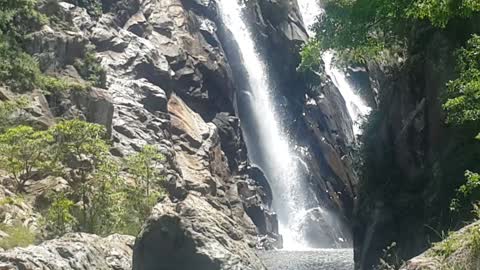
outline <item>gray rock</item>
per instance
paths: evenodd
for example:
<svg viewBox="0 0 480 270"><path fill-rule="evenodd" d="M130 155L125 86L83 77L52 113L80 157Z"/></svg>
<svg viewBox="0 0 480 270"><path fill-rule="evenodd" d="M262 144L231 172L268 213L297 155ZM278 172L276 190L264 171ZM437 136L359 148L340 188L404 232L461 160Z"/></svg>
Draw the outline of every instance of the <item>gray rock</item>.
<svg viewBox="0 0 480 270"><path fill-rule="evenodd" d="M130 236L113 235L103 238L94 235L84 234L67 234L61 238L45 242L37 246L32 246L25 248L15 248L11 250L0 253L0 269L16 270L23 269L78 270L131 270L131 260L134 237Z"/></svg>
<svg viewBox="0 0 480 270"><path fill-rule="evenodd" d="M188 270L192 269L205 270L264 270L265 268L260 260L255 254L244 237L241 226L227 215L195 194L190 194L185 200L177 204L169 202L158 204L154 209L152 214L137 240L135 246L133 265L133 270Z"/></svg>

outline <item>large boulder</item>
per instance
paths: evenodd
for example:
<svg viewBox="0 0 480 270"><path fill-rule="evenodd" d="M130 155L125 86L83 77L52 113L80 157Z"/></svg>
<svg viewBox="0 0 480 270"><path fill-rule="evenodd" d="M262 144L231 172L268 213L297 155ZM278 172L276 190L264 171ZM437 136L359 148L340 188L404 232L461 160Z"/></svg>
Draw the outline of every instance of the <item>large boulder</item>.
<svg viewBox="0 0 480 270"><path fill-rule="evenodd" d="M165 202L161 203L156 206L136 242L134 251L133 270L189 270L193 269L202 270L265 270L264 265L251 249L255 243L246 239L241 226L214 204L208 202L195 193L191 193L186 199L179 203Z"/></svg>
<svg viewBox="0 0 480 270"><path fill-rule="evenodd" d="M132 249L135 238L131 236L113 235L103 238L95 235L85 234L67 234L61 238L45 242L37 246L31 246L24 248L17 248L1 253L0 254L0 269L5 270L36 269L63 270L131 270L131 263Z"/></svg>
<svg viewBox="0 0 480 270"><path fill-rule="evenodd" d="M409 260L402 266L400 270L426 270L449 269L453 269L476 270L480 268L480 259L478 256L479 249L480 223L476 222L463 228L458 231L451 234L445 239L440 242L434 244L433 247L422 254Z"/></svg>

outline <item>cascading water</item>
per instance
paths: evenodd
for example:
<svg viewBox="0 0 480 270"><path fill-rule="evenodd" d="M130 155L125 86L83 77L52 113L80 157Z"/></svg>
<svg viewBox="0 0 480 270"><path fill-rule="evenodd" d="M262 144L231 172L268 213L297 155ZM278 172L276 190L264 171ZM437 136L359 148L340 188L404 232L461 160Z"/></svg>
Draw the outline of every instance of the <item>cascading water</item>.
<svg viewBox="0 0 480 270"><path fill-rule="evenodd" d="M248 123L250 131L245 133L245 139L249 152L249 157L252 162L260 166L264 171L271 184L274 198L273 206L278 215L280 226L280 231L284 239L284 247L288 249L300 249L307 246L301 232L299 223L301 218L298 214L303 213L309 208L308 190L303 176L299 169L298 159L293 152L287 135L282 128L278 110L275 106L274 85L270 79L267 68L257 49L250 30L244 19L242 4L235 0L217 0L220 13L224 24L231 34L238 47L240 56L246 72L247 89L243 94L249 98L246 106L252 123Z"/></svg>
<svg viewBox="0 0 480 270"><path fill-rule="evenodd" d="M353 122L353 129L355 134L360 134L361 130L360 127L362 123L363 117L369 114L371 110L371 108L367 106L360 96L356 94L354 90L347 80L345 74L335 67L333 61L334 53L330 51L323 54L322 58L325 64L325 70L327 74L332 80L334 84L340 92L345 101L348 112ZM297 0L300 8L305 25L310 36L314 35L310 29L316 21L317 16L321 15L324 11L320 6L319 0Z"/></svg>

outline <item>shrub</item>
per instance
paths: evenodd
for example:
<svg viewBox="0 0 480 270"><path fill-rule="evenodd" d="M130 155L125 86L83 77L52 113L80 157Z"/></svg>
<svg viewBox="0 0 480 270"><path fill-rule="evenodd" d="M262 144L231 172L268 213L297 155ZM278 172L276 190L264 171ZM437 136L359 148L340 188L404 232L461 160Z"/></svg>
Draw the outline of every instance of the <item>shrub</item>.
<svg viewBox="0 0 480 270"><path fill-rule="evenodd" d="M53 93L56 92L64 92L68 90L86 90L88 86L74 82L70 82L64 79L60 79L55 77L42 74L40 70L38 62L35 58L28 54L18 50L18 48L14 48L8 43L2 40L0 35L0 80L17 92L26 92L39 88Z"/></svg>
<svg viewBox="0 0 480 270"><path fill-rule="evenodd" d="M37 11L36 8L37 0L4 0L0 2L0 36L8 38L12 42L21 42L27 33L37 29L42 25L47 23L48 19Z"/></svg>
<svg viewBox="0 0 480 270"><path fill-rule="evenodd" d="M9 101L0 101L0 132L4 132L5 130L14 126L21 122L20 116L18 112L27 107L29 101L25 98L20 98ZM17 113L17 115L13 114Z"/></svg>
<svg viewBox="0 0 480 270"><path fill-rule="evenodd" d="M92 83L94 86L104 88L106 87L106 72L101 65L99 60L97 58L95 52L92 48L87 47L85 54L83 59L77 59L75 62L75 66L81 76L86 80Z"/></svg>
<svg viewBox="0 0 480 270"><path fill-rule="evenodd" d="M10 226L4 224L0 224L0 230L9 235L5 238L0 238L0 247L6 250L16 247L25 247L29 245L34 244L36 239L36 234L29 229L21 225Z"/></svg>
<svg viewBox="0 0 480 270"><path fill-rule="evenodd" d="M44 220L45 226L49 234L54 236L57 235L62 235L68 232L73 231L77 223L76 218L72 214L75 204L71 199L66 198L65 194L61 193L54 196L54 199L52 203L44 216Z"/></svg>
<svg viewBox="0 0 480 270"><path fill-rule="evenodd" d="M78 6L85 8L90 15L94 17L99 17L102 13L102 5L101 1L97 0L71 0L72 3Z"/></svg>
<svg viewBox="0 0 480 270"><path fill-rule="evenodd" d="M66 176L72 186L78 184L87 182L90 176L94 173L97 168L104 160L108 153L109 148L105 140L106 136L106 131L103 126L79 120L63 120L48 131L55 140L54 149L55 159L63 164L64 169L72 171Z"/></svg>
<svg viewBox="0 0 480 270"><path fill-rule="evenodd" d="M106 235L113 233L118 233L135 235L139 232L144 221L150 213L152 208L163 195L163 189L160 182L163 178L158 168L163 157L155 147L145 146L142 151L127 158L127 170L132 173L135 183L127 183L126 178L120 176L120 168L116 162L107 156L101 158L99 162L92 163L91 170L84 174L84 178L70 181L80 181L71 184L64 197L57 198L47 212L46 219L47 230L51 231L53 235L60 235L70 230ZM86 133L100 135L98 129ZM80 145L85 143L83 139L68 140L69 141L79 141ZM77 126L77 134L85 133L85 131L79 131ZM58 147L71 148L64 144ZM77 152L72 149L65 152ZM72 128L66 128L68 132ZM69 154L63 157L71 156Z"/></svg>
<svg viewBox="0 0 480 270"><path fill-rule="evenodd" d="M0 35L0 80L9 86L15 91L29 91L38 86L41 75L40 69L37 61L29 55L20 51L5 41L3 36Z"/></svg>
<svg viewBox="0 0 480 270"><path fill-rule="evenodd" d="M453 124L460 125L473 122L480 122L480 36L474 35L467 43L466 47L461 49L457 53L458 60L457 67L459 78L448 83L447 100L444 104L444 108L447 113L447 122Z"/></svg>
<svg viewBox="0 0 480 270"><path fill-rule="evenodd" d="M151 186L154 185L161 188L161 182L163 181L163 177L158 167L159 167L164 158L155 147L147 145L148 146L144 146L140 152L131 156L127 160L127 166L128 170L134 177L136 186L142 188L145 192L145 196L149 198L150 194Z"/></svg>
<svg viewBox="0 0 480 270"><path fill-rule="evenodd" d="M52 76L42 75L40 78L38 87L39 86L41 89L45 90L50 93L66 92L70 90L75 91L84 91L88 89L88 86L80 83L75 82L71 82L65 79L61 78L54 77Z"/></svg>
<svg viewBox="0 0 480 270"><path fill-rule="evenodd" d="M49 157L49 146L52 142L52 138L51 135L43 131L35 131L32 127L26 126L19 126L10 129L0 136L0 167L9 173L13 178L15 180L17 191L22 192L27 181L30 180L33 175L34 169L46 169L50 166Z"/></svg>

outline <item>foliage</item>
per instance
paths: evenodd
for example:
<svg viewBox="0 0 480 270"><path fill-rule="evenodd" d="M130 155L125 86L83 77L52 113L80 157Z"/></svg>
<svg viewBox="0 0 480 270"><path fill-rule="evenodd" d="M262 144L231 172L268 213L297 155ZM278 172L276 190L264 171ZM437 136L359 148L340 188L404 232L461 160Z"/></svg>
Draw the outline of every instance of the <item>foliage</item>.
<svg viewBox="0 0 480 270"><path fill-rule="evenodd" d="M102 13L102 5L101 1L97 0L72 0L71 2L76 5L81 7L85 8L90 15L94 17L99 17Z"/></svg>
<svg viewBox="0 0 480 270"><path fill-rule="evenodd" d="M149 145L145 145L140 152L127 157L126 162L127 170L130 172L134 179L134 185L125 185L126 205L129 215L126 219L130 225L124 228L124 233L133 234L138 233L144 220L148 217L152 208L164 195L164 190L162 184L164 178L160 169L159 168L165 157L154 147Z"/></svg>
<svg viewBox="0 0 480 270"><path fill-rule="evenodd" d="M301 58L302 60L300 65L299 68L302 72L310 68L317 67L321 64L322 52L319 42L317 39L312 39L307 43L305 44L300 53Z"/></svg>
<svg viewBox="0 0 480 270"><path fill-rule="evenodd" d="M4 37L0 35L0 80L11 87L13 90L20 91L27 91L32 90L37 86L41 76L41 74L38 63L34 58L27 54L18 50L15 46L5 42Z"/></svg>
<svg viewBox="0 0 480 270"><path fill-rule="evenodd" d="M106 235L113 232L117 232L122 225L122 219L125 206L124 195L121 188L121 180L119 177L119 166L113 161L108 161L99 165L98 169L88 182L82 185L80 189L83 196L81 203L80 213L77 214L80 225L80 230L101 235Z"/></svg>
<svg viewBox="0 0 480 270"><path fill-rule="evenodd" d="M95 52L92 48L88 47L87 48L83 59L77 59L75 63L75 67L79 72L82 77L90 82L95 86L105 88L106 84L106 72L100 64L100 62L97 58Z"/></svg>
<svg viewBox="0 0 480 270"><path fill-rule="evenodd" d="M47 23L47 18L36 10L36 0L2 0L0 3L0 37L9 39L9 42L21 42L26 35L40 26Z"/></svg>
<svg viewBox="0 0 480 270"><path fill-rule="evenodd" d="M88 89L88 85L83 84L66 80L67 79L59 78L55 77L46 75L42 75L39 80L38 87L50 93L65 92L72 90L73 91L84 91Z"/></svg>
<svg viewBox="0 0 480 270"><path fill-rule="evenodd" d="M53 235L62 235L68 232L72 231L77 222L76 218L72 214L74 206L75 208L75 203L71 200L66 197L64 193L60 193L55 195L55 197L52 203L48 209L44 217L44 222L48 232Z"/></svg>
<svg viewBox="0 0 480 270"><path fill-rule="evenodd" d="M458 68L459 78L448 83L448 89L447 96L448 100L444 103L444 108L447 113L447 122L455 124L464 124L468 122L480 121L480 36L474 35L467 43L467 47L460 49L457 53L458 59L457 70Z"/></svg>
<svg viewBox="0 0 480 270"><path fill-rule="evenodd" d="M458 64L457 62L458 78L448 83L447 88L446 102L444 103L443 107L447 114L447 123L456 126L467 127L477 132L480 127L480 36L473 35L464 48L457 51ZM466 209L470 209L470 205L475 203L480 200L480 174L466 170L465 175L466 182L458 188L455 198L451 202L451 210L457 212L465 211Z"/></svg>
<svg viewBox="0 0 480 270"><path fill-rule="evenodd" d="M388 51L402 55L407 44L407 40L413 28L421 21L428 22L432 27L443 28L447 26L450 21L460 18L467 18L476 14L480 11L480 3L475 0L340 0L329 0L323 2L324 12L313 28L316 33L315 40L303 50L312 52L312 46L320 51L336 50L343 61L361 63L369 59L377 59ZM303 66L309 66L308 57L305 57Z"/></svg>
<svg viewBox="0 0 480 270"><path fill-rule="evenodd" d="M163 195L161 168L163 157L155 147L146 146L138 153L125 158L126 171L130 172L134 183L129 182L127 178L121 175L122 168L108 153L109 148L106 138L106 132L103 126L78 120L65 120L45 131L39 131L27 126L19 126L9 129L0 136L0 167L10 173L15 180L19 191L23 191L25 182L32 178L34 172L41 172L58 173L68 180L69 187L62 193L54 194L51 205L44 214L44 226L51 236L57 236L72 231L79 231L104 235L116 232L120 233L137 234L152 208ZM15 201L9 200L1 203L9 204Z"/></svg>
<svg viewBox="0 0 480 270"><path fill-rule="evenodd" d="M40 88L48 91L49 92L63 92L69 90L84 90L88 87L81 84L42 74L37 60L30 55L22 51L18 48L2 39L4 37L0 36L0 80L17 92L25 92L30 91L36 88Z"/></svg>
<svg viewBox="0 0 480 270"><path fill-rule="evenodd" d="M11 175L15 181L17 190L20 192L24 190L25 183L32 178L35 169L47 169L50 164L48 161L49 152L48 150L53 138L47 132L41 131L35 131L32 127L26 126L19 126L10 129L0 136L0 167L11 174Z"/></svg>
<svg viewBox="0 0 480 270"><path fill-rule="evenodd" d="M462 246L462 242L458 234L453 233L449 233L443 240L439 242L434 244L432 251L436 256L439 256L445 258L450 256Z"/></svg>
<svg viewBox="0 0 480 270"><path fill-rule="evenodd" d="M7 250L16 247L25 247L29 245L34 244L36 239L36 235L29 229L21 225L10 226L5 224L0 224L0 230L9 235L5 238L0 238L0 248Z"/></svg>
<svg viewBox="0 0 480 270"><path fill-rule="evenodd" d="M135 183L129 184L120 174L120 166L108 154L108 145L105 140L105 131L103 127L78 120L60 122L50 131L55 141L56 162L62 164L65 170L70 171L66 176L70 185L65 197L53 204L49 213L61 213L60 218L54 214L47 214L49 226L56 235L60 235L73 227L73 230L105 235L116 232L136 235L139 231L154 204L159 200L163 189L160 184L162 177L158 168L163 158L155 147L145 146L142 151L127 158L125 162L128 170L132 175ZM66 204L66 200L71 201L72 204ZM70 207L74 203L77 207Z"/></svg>
<svg viewBox="0 0 480 270"><path fill-rule="evenodd" d="M19 124L20 120L19 118L18 112L23 109L28 105L28 100L22 97L12 100L4 101L0 101L0 132L4 132L7 129L14 126L15 124ZM13 114L17 113L17 115Z"/></svg>
<svg viewBox="0 0 480 270"><path fill-rule="evenodd" d="M99 165L103 163L109 148L105 140L106 136L106 131L103 126L74 119L76 120L66 120L62 121L49 130L51 136L55 139L54 152L56 162L61 161L64 168L70 170L70 172L67 178L71 185L75 185L87 182L89 178L95 171Z"/></svg>
<svg viewBox="0 0 480 270"><path fill-rule="evenodd" d="M6 205L17 205L23 202L24 200L25 199L21 196L17 195L16 196L4 197L6 198L0 199L0 207Z"/></svg>
<svg viewBox="0 0 480 270"><path fill-rule="evenodd" d="M453 19L459 17L469 17L473 15L473 13L480 11L480 3L476 0L416 0L411 3L406 10L406 14L408 17L420 19L427 19L431 21L433 25L440 27L445 27Z"/></svg>
<svg viewBox="0 0 480 270"><path fill-rule="evenodd" d="M474 224L457 232L451 233L444 239L440 242L434 244L431 250L426 254L429 256L437 257L442 264L440 269L442 270L476 269L478 255L480 254L480 228L478 224Z"/></svg>
<svg viewBox="0 0 480 270"><path fill-rule="evenodd" d="M398 245L394 242L384 249L383 250L383 254L381 258L380 259L379 263L375 268L374 266L374 270L394 270L399 269L399 267L402 263L401 259L398 256L395 250L397 246Z"/></svg>
<svg viewBox="0 0 480 270"><path fill-rule="evenodd" d="M145 145L140 152L131 156L127 160L127 166L128 170L134 177L135 181L135 185L140 187L145 190L145 196L149 197L152 184L154 185L160 186L163 177L158 169L159 166L164 159L164 158L155 147L149 145Z"/></svg>
<svg viewBox="0 0 480 270"><path fill-rule="evenodd" d="M0 81L11 87L12 90L19 92L25 92L30 91L36 88L40 88L52 92L71 90L85 90L86 86L50 76L42 74L37 59L24 52L23 48L23 44L29 33L37 29L42 25L48 22L47 18L36 10L36 0L5 0L0 2Z"/></svg>

